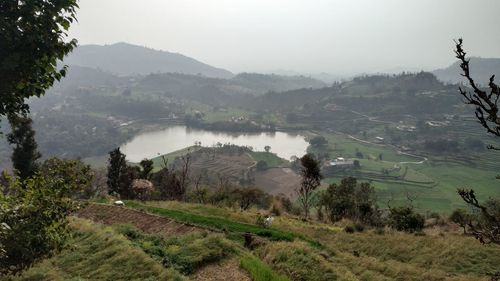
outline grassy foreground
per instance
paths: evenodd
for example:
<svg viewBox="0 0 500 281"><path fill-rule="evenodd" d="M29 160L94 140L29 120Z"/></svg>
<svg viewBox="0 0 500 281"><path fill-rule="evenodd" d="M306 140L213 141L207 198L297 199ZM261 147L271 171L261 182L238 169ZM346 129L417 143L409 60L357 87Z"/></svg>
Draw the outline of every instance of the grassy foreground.
<svg viewBox="0 0 500 281"><path fill-rule="evenodd" d="M255 218L256 210L243 211L206 205L175 202L126 202L130 206L186 223L195 224L222 231L181 234L173 236L163 236L159 233L147 234L131 226L125 225L102 226L83 219L73 219L71 224L76 234L65 250L51 258L41 262L14 280L171 280L198 279L197 274L207 267L219 266L215 274L224 274L225 268L221 266L229 261L237 261L231 269L257 281L311 280L316 281L346 280L357 281L386 280L403 281L489 281L488 274L500 270L500 247L492 245L482 245L469 236L460 235L458 230L430 229L427 234L416 235L397 232L389 229L367 229L361 232L347 233L343 230L344 222L334 225L312 221L302 221L288 214L277 217L272 229L275 236L263 236L256 238L257 245L251 250L243 247L240 232L259 233L261 227L250 224ZM291 239L275 239L284 233L290 235ZM308 241L318 241L323 247L316 247Z"/></svg>
<svg viewBox="0 0 500 281"><path fill-rule="evenodd" d="M74 236L69 242L66 249L52 257L37 264L22 275L12 280L27 280L39 281L44 280L57 281L106 280L147 280L151 281L160 280L185 280L175 269L167 269L144 252L134 246L124 237L118 234L111 228L96 224L86 220L78 219L73 219L70 224L74 231ZM0 278L0 280L11 280L7 279Z"/></svg>

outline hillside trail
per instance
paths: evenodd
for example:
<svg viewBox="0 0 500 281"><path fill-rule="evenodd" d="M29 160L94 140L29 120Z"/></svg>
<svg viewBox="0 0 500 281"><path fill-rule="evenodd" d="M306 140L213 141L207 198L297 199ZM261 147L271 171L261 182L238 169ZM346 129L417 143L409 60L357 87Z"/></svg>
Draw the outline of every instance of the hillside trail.
<svg viewBox="0 0 500 281"><path fill-rule="evenodd" d="M146 233L153 234L158 234L167 237L174 237L199 232L213 232L212 230L180 222L156 215L124 207L115 206L96 203L91 203L84 208L78 211L75 215L78 217L88 219L100 223L108 225L117 224L130 224ZM240 268L239 264L237 259L233 259L219 263L212 263L203 267L191 276L192 280L201 281L215 281L234 280L249 281L251 280L246 272Z"/></svg>

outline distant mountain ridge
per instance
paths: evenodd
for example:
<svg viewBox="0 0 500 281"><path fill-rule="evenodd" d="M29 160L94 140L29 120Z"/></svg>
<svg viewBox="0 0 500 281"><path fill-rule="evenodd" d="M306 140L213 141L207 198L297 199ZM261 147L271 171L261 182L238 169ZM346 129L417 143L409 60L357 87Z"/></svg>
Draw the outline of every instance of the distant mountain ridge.
<svg viewBox="0 0 500 281"><path fill-rule="evenodd" d="M214 67L178 53L167 52L125 43L117 43L110 45L83 45L79 46L66 58L64 62L69 65L74 65L95 68L118 75L124 76L135 75L145 75L153 73L179 73L195 75L202 75L207 77L222 78L230 78L234 76L231 72L224 69Z"/></svg>
<svg viewBox="0 0 500 281"><path fill-rule="evenodd" d="M470 60L470 65L471 75L476 82L480 84L485 85L489 82L489 80L492 75L496 75L496 82L500 81L500 58L489 58L472 57ZM464 78L461 75L460 62L458 61L447 67L442 69L438 69L433 72L437 77L440 80L447 83L454 83L465 82Z"/></svg>

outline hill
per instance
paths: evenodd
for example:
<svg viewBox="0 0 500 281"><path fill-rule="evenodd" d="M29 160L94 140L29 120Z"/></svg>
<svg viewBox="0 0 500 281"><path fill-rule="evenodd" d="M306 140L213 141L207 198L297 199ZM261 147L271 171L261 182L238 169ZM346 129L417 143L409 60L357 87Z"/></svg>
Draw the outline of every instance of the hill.
<svg viewBox="0 0 500 281"><path fill-rule="evenodd" d="M303 88L321 88L327 85L323 82L318 80L310 77L293 75L295 76L285 76L273 74L245 73L240 73L231 79L232 81L241 86L244 87L257 90L261 92L271 91L278 92L286 91Z"/></svg>
<svg viewBox="0 0 500 281"><path fill-rule="evenodd" d="M500 247L493 245L481 246L471 237L460 234L458 227L451 225L447 227L434 226L417 235L399 232L389 229L360 229L354 233L346 232L348 221L333 225L314 220L303 221L292 215L284 214L276 217L270 228L255 223L259 210L242 211L232 208L170 201L141 203L128 201L126 208L100 204L91 204L76 215L80 218L72 218L72 227L75 233L71 246L49 259L39 263L14 280L166 280L253 280L257 281L272 280L427 280L459 281L488 280L487 275L499 268ZM250 245L245 245L244 237L249 235L253 237Z"/></svg>
<svg viewBox="0 0 500 281"><path fill-rule="evenodd" d="M173 72L180 73L198 75L198 74L209 77L228 78L234 75L229 71L211 66L181 54L157 50L125 43L118 43L110 45L82 45L77 48L65 59L65 63L69 65L75 65L87 67L96 68L119 75L145 75L158 72L165 73L169 73Z"/></svg>
<svg viewBox="0 0 500 281"><path fill-rule="evenodd" d="M490 77L494 74L498 77L500 76L500 58L488 58L472 57L470 60L470 66L472 73L472 77L479 83L485 85L488 83ZM460 64L458 61L445 68L432 71L441 81L449 83L458 83L464 81L460 74L462 72L460 68Z"/></svg>

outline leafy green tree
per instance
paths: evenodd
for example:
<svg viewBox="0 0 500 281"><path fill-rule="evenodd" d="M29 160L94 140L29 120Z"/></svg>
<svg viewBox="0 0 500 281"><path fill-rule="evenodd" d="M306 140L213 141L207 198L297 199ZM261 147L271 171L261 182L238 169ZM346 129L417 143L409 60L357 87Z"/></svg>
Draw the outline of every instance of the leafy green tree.
<svg viewBox="0 0 500 281"><path fill-rule="evenodd" d="M398 207L390 208L389 221L389 225L393 228L399 231L412 232L417 232L422 230L425 222L425 218L420 214L414 212L413 208L408 206Z"/></svg>
<svg viewBox="0 0 500 281"><path fill-rule="evenodd" d="M66 174L65 167L59 166L49 174L38 173L22 182L17 179L11 179L8 189L16 196L7 196L0 192L0 273L5 274L15 274L30 266L38 260L62 248L69 234L69 228L67 216L77 208L77 203L69 198L78 187L80 183L72 178L54 177L55 174L61 175Z"/></svg>
<svg viewBox="0 0 500 281"><path fill-rule="evenodd" d="M321 136L314 136L309 142L312 146L317 147L323 147L327 145L328 143L328 142L325 137Z"/></svg>
<svg viewBox="0 0 500 281"><path fill-rule="evenodd" d="M328 216L333 223L343 218L347 218L361 221L361 222L372 225L378 225L380 222L380 217L377 208L374 188L368 183L362 183L358 184L356 179L351 177L342 179L341 184L331 184L326 191L321 194L319 202L319 206L324 206Z"/></svg>
<svg viewBox="0 0 500 281"><path fill-rule="evenodd" d="M320 163L314 159L312 155L306 153L300 160L301 165L300 170L300 174L302 178L300 186L296 191L299 197L298 199L304 213L306 220L309 216L309 211L311 206L312 196L313 193L321 183L322 176L320 170Z"/></svg>
<svg viewBox="0 0 500 281"><path fill-rule="evenodd" d="M56 80L60 80L66 73L66 65L59 70L57 65L77 44L75 39L68 41L66 33L72 22L76 20L77 0L45 0L41 1L23 0L1 0L0 5L0 76L2 81L0 85L0 116L4 116L28 111L28 106L24 101L30 97L35 96L41 97Z"/></svg>
<svg viewBox="0 0 500 281"><path fill-rule="evenodd" d="M108 166L107 179L108 193L115 193L120 194L121 189L122 185L122 181L127 173L128 166L127 168L126 158L125 154L121 153L120 149L119 147L109 152Z"/></svg>
<svg viewBox="0 0 500 281"><path fill-rule="evenodd" d="M154 168L153 165L154 164L152 160L144 159L140 162L140 165L142 169L139 177L142 179L149 179Z"/></svg>
<svg viewBox="0 0 500 281"><path fill-rule="evenodd" d="M73 198L90 198L94 196L96 191L92 185L92 181L94 177L94 173L90 166L77 159L62 159L54 157L44 161L40 166L39 171L42 175L58 180L63 184L67 186L71 185L72 193L69 195Z"/></svg>
<svg viewBox="0 0 500 281"><path fill-rule="evenodd" d="M267 169L268 167L268 166L267 162L263 160L259 160L256 165L256 169L259 171L263 171Z"/></svg>
<svg viewBox="0 0 500 281"><path fill-rule="evenodd" d="M457 209L453 211L454 212L450 215L449 220L457 224L461 227L463 228L463 231L465 235L467 226L471 221L472 220L472 216L469 214L468 214L466 210L462 209Z"/></svg>
<svg viewBox="0 0 500 281"><path fill-rule="evenodd" d="M239 202L240 207L242 210L246 210L252 206L254 204L258 203L259 200L264 196L264 192L261 190L257 188L252 188L248 188L234 189L232 192L234 199Z"/></svg>
<svg viewBox="0 0 500 281"><path fill-rule="evenodd" d="M9 114L9 122L11 126L11 132L7 135L7 139L10 144L14 146L11 158L14 167L21 181L23 181L34 174L38 166L37 161L41 156L37 148L37 144L35 140L35 132L32 128L32 119L24 114Z"/></svg>

